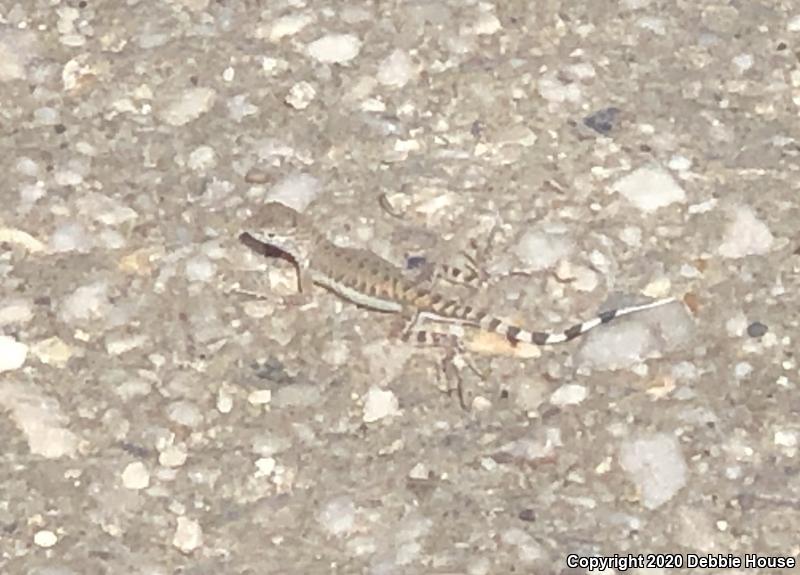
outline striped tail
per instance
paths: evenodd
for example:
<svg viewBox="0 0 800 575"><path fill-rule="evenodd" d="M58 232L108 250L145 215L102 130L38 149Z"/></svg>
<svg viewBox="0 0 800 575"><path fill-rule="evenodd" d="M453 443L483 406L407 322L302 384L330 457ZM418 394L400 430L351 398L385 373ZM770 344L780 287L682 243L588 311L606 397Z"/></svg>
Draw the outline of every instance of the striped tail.
<svg viewBox="0 0 800 575"><path fill-rule="evenodd" d="M454 308L446 304L441 307L451 307L447 315L431 311L426 316L433 321L462 323L466 325L472 325L489 332L497 333L506 337L511 344L515 344L519 342L528 343L542 346L561 343L570 341L601 325L606 324L617 318L662 306L676 301L675 297L669 297L642 304L608 310L589 320L576 324L561 332L546 332L528 331L518 326L507 323L484 312L468 307L458 306Z"/></svg>

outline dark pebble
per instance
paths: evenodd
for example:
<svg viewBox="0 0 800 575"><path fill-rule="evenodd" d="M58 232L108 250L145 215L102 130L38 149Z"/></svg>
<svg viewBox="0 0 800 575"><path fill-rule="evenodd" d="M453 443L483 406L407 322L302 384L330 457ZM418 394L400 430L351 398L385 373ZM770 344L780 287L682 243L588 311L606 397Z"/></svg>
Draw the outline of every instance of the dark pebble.
<svg viewBox="0 0 800 575"><path fill-rule="evenodd" d="M603 135L608 134L614 127L618 114L622 111L618 108L614 107L609 107L598 111L584 118L583 122L588 127Z"/></svg>
<svg viewBox="0 0 800 575"><path fill-rule="evenodd" d="M768 327L764 324L757 321L750 324L747 328L747 333L749 336L754 338L761 337L767 333Z"/></svg>

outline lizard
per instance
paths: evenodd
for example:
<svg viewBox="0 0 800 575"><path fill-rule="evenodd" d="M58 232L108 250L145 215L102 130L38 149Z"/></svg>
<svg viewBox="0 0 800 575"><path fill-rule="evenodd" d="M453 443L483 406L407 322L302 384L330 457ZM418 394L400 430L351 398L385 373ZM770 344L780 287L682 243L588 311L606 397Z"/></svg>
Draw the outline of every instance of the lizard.
<svg viewBox="0 0 800 575"><path fill-rule="evenodd" d="M245 246L262 255L289 258L296 267L299 292L306 293L316 284L359 306L378 311L400 314L408 321L402 335L405 340L411 339L412 327L424 320L441 323L458 324L497 334L506 338L512 346L521 342L542 346L568 342L599 326L621 317L662 306L677 301L673 296L644 303L608 310L592 318L578 323L562 331L533 331L495 317L485 309L476 308L441 294L428 285L413 281L398 267L370 250L338 246L315 228L308 216L282 203L273 201L265 204L247 220L239 239ZM443 334L415 330L417 343L440 343ZM456 278L471 272L460 273L455 266L443 266L447 275Z"/></svg>

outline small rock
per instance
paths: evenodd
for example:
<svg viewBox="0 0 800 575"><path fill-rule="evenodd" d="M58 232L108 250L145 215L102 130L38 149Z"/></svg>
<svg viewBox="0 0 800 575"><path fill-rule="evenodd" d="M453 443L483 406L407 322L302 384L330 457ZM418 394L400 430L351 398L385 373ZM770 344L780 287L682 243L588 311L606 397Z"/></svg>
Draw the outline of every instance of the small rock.
<svg viewBox="0 0 800 575"><path fill-rule="evenodd" d="M353 530L355 523L357 509L352 499L346 496L341 496L326 502L316 517L324 530L332 536L340 536L345 535Z"/></svg>
<svg viewBox="0 0 800 575"><path fill-rule="evenodd" d="M610 107L599 110L584 118L583 122L588 127L603 135L607 134L614 128L618 116L621 111L619 108L614 107Z"/></svg>
<svg viewBox="0 0 800 575"><path fill-rule="evenodd" d="M768 327L764 324L757 321L750 324L747 328L747 333L749 337L756 338L761 337L767 333Z"/></svg>
<svg viewBox="0 0 800 575"><path fill-rule="evenodd" d="M170 420L181 425L191 428L198 427L203 421L203 416L201 411L195 403L185 400L179 400L170 404L167 409L167 415Z"/></svg>
<svg viewBox="0 0 800 575"><path fill-rule="evenodd" d="M216 272L217 268L216 264L207 257L203 255L198 255L187 260L185 270L187 279L191 282L199 282L206 283L212 280L216 277Z"/></svg>
<svg viewBox="0 0 800 575"><path fill-rule="evenodd" d="M792 32L800 32L800 14L798 14L789 19L787 23L787 31Z"/></svg>
<svg viewBox="0 0 800 575"><path fill-rule="evenodd" d="M295 35L314 20L309 14L290 14L276 19L272 24L268 36L269 40L275 42L279 41L285 37Z"/></svg>
<svg viewBox="0 0 800 575"><path fill-rule="evenodd" d="M172 544L183 553L190 553L202 545L203 541L203 534L201 526L197 521L182 516L177 518L177 525Z"/></svg>
<svg viewBox="0 0 800 575"><path fill-rule="evenodd" d="M369 389L364 399L363 416L363 421L367 423L371 423L389 416L395 416L399 414L399 403L395 394L389 390L383 390L374 386Z"/></svg>
<svg viewBox="0 0 800 575"><path fill-rule="evenodd" d="M28 351L28 346L22 343L16 341L13 337L4 335L0 337L0 372L10 371L18 369L25 363Z"/></svg>
<svg viewBox="0 0 800 575"><path fill-rule="evenodd" d="M51 253L62 253L75 251L81 253L86 253L90 251L93 246L93 242L84 227L77 222L67 222L58 226L51 236L49 242L49 249Z"/></svg>
<svg viewBox="0 0 800 575"><path fill-rule="evenodd" d="M216 152L211 146L203 145L194 149L189 156L187 165L191 169L198 172L205 172L216 166Z"/></svg>
<svg viewBox="0 0 800 575"><path fill-rule="evenodd" d="M173 96L166 101L158 115L162 121L171 126L182 126L198 118L212 108L216 98L216 91L210 88L196 87L185 90L185 91Z"/></svg>
<svg viewBox="0 0 800 575"><path fill-rule="evenodd" d="M411 78L413 73L411 59L405 51L396 48L388 57L383 60L379 66L377 76L378 82L386 86L397 88L401 88L407 84Z"/></svg>
<svg viewBox="0 0 800 575"><path fill-rule="evenodd" d="M107 318L112 308L108 293L108 284L102 281L77 288L74 292L65 298L59 307L59 318L66 323L77 321L99 320L103 318Z"/></svg>
<svg viewBox="0 0 800 575"><path fill-rule="evenodd" d="M270 403L272 399L272 391L269 389L261 389L251 392L248 396L248 402L252 405L265 405Z"/></svg>
<svg viewBox="0 0 800 575"><path fill-rule="evenodd" d="M122 483L125 488L133 490L137 490L146 489L150 483L150 474L143 462L132 462L126 466L122 474Z"/></svg>
<svg viewBox="0 0 800 575"><path fill-rule="evenodd" d="M48 548L52 547L57 543L58 539L55 533L49 530L39 530L34 535L34 544L40 547L44 548Z"/></svg>
<svg viewBox="0 0 800 575"><path fill-rule="evenodd" d="M550 397L550 402L554 405L559 406L574 405L582 402L588 395L588 391L585 386L574 384L565 384L556 390Z"/></svg>
<svg viewBox="0 0 800 575"><path fill-rule="evenodd" d="M33 308L30 301L23 299L8 299L0 302L0 326L4 326L14 324L24 324L29 322L33 317Z"/></svg>
<svg viewBox="0 0 800 575"><path fill-rule="evenodd" d="M302 81L293 85L285 99L286 103L293 108L300 110L306 109L316 96L316 91L310 83Z"/></svg>
<svg viewBox="0 0 800 575"><path fill-rule="evenodd" d="M650 212L674 203L682 203L686 201L685 191L680 187L671 174L659 166L654 165L640 168L618 180L612 187L612 191L621 194L636 207L644 212Z"/></svg>
<svg viewBox="0 0 800 575"><path fill-rule="evenodd" d="M54 367L63 368L68 362L74 354L73 348L55 335L54 337L39 341L34 344L31 349L32 354L41 362Z"/></svg>
<svg viewBox="0 0 800 575"><path fill-rule="evenodd" d="M559 260L568 256L573 251L573 243L564 235L532 230L524 233L517 243L512 249L515 255L532 271L539 271L547 269L556 264Z"/></svg>
<svg viewBox="0 0 800 575"><path fill-rule="evenodd" d="M318 39L308 45L308 52L311 57L320 62L326 64L342 64L348 62L353 59L359 54L361 46L361 41L355 36L351 34L329 34Z"/></svg>
<svg viewBox="0 0 800 575"><path fill-rule="evenodd" d="M638 488L643 505L649 509L656 509L668 501L686 484L688 471L678 440L674 436L665 434L656 434L625 441L620 447L619 460L621 466Z"/></svg>
<svg viewBox="0 0 800 575"><path fill-rule="evenodd" d="M69 420L62 414L57 400L40 392L35 386L0 381L0 407L10 412L10 418L24 435L31 453L47 458L56 458L75 455L78 445L78 437L63 425Z"/></svg>
<svg viewBox="0 0 800 575"><path fill-rule="evenodd" d="M299 211L303 211L322 191L322 186L319 180L313 176L305 173L294 173L287 176L275 184L268 192L265 199L269 201L277 201L293 208Z"/></svg>
<svg viewBox="0 0 800 575"><path fill-rule="evenodd" d="M184 445L170 445L159 454L159 464L165 467L173 468L182 466L187 461L188 454Z"/></svg>
<svg viewBox="0 0 800 575"><path fill-rule="evenodd" d="M774 443L779 446L791 448L797 447L800 442L800 440L798 432L790 430L777 430L774 434Z"/></svg>
<svg viewBox="0 0 800 575"><path fill-rule="evenodd" d="M733 210L733 217L725 228L723 240L717 250L719 254L726 258L741 258L751 255L761 255L769 252L772 247L774 238L766 224L758 219L753 209L748 206L740 205Z"/></svg>

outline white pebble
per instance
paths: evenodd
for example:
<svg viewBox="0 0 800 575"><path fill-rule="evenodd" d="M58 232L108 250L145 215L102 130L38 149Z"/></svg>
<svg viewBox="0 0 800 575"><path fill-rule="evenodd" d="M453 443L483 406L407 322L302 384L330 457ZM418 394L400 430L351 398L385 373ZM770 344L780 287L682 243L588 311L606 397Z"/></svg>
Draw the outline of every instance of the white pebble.
<svg viewBox="0 0 800 575"><path fill-rule="evenodd" d="M159 455L159 464L165 467L173 468L182 466L187 461L188 454L185 446L181 444L182 445L171 445L164 449Z"/></svg>
<svg viewBox="0 0 800 575"><path fill-rule="evenodd" d="M399 414L399 402L395 394L389 390L384 390L374 386L369 389L364 399L363 416L363 421L367 423L371 423L390 416L395 416Z"/></svg>
<svg viewBox="0 0 800 575"><path fill-rule="evenodd" d="M76 222L68 222L59 226L53 233L50 238L48 247L50 252L55 253L75 252L84 253L88 252L93 247L93 243L85 228L80 224Z"/></svg>
<svg viewBox="0 0 800 575"><path fill-rule="evenodd" d="M734 65L739 73L743 73L752 68L754 61L754 57L750 54L744 53L736 56L732 60Z"/></svg>
<svg viewBox="0 0 800 575"><path fill-rule="evenodd" d="M203 420L202 412L197 405L192 402L185 400L179 400L170 404L167 409L167 415L170 420L181 425L192 428L199 426Z"/></svg>
<svg viewBox="0 0 800 575"><path fill-rule="evenodd" d="M28 346L20 342L16 341L13 337L2 335L0 338L0 372L15 370L20 368L25 362L28 351Z"/></svg>
<svg viewBox="0 0 800 575"><path fill-rule="evenodd" d="M723 240L717 250L720 255L726 258L741 258L751 255L761 255L769 252L772 247L774 240L772 233L764 222L758 219L753 209L748 206L740 205L734 209L732 218L725 228Z"/></svg>
<svg viewBox="0 0 800 575"><path fill-rule="evenodd" d="M40 107L34 111L34 119L39 125L52 126L58 124L60 120L60 114L57 109L50 107Z"/></svg>
<svg viewBox="0 0 800 575"><path fill-rule="evenodd" d="M320 511L317 515L317 518L324 530L332 536L340 536L345 535L352 531L355 524L356 514L356 507L352 499L346 496L341 496L325 503Z"/></svg>
<svg viewBox="0 0 800 575"><path fill-rule="evenodd" d="M216 265L208 257L199 255L187 260L185 269L187 279L191 282L200 282L207 283L216 277Z"/></svg>
<svg viewBox="0 0 800 575"><path fill-rule="evenodd" d="M57 543L58 539L55 533L49 530L39 530L34 535L34 544L40 547L44 548L48 548L52 547Z"/></svg>
<svg viewBox="0 0 800 575"><path fill-rule="evenodd" d="M669 172L658 166L653 165L640 168L618 180L612 187L613 192L619 193L640 210L644 212L650 212L677 202L682 203L686 201L685 191L681 188Z"/></svg>
<svg viewBox="0 0 800 575"><path fill-rule="evenodd" d="M177 518L177 524L175 534L174 533L172 544L183 553L190 553L202 545L203 541L203 534L201 526L197 521L182 516Z"/></svg>
<svg viewBox="0 0 800 575"><path fill-rule="evenodd" d="M277 201L293 208L299 211L303 211L322 191L322 185L318 179L308 174L296 172L288 175L273 186L268 192L265 199L268 201Z"/></svg>
<svg viewBox="0 0 800 575"><path fill-rule="evenodd" d="M684 172L690 169L692 163L690 159L682 155L676 154L669 159L667 166L670 169L677 172Z"/></svg>
<svg viewBox="0 0 800 575"><path fill-rule="evenodd" d="M190 153L188 160L188 167L193 170L203 172L208 170L216 165L216 153L214 149L206 145L198 147Z"/></svg>
<svg viewBox="0 0 800 575"><path fill-rule="evenodd" d="M552 267L561 259L568 256L573 248L572 242L563 235L532 230L524 233L513 249L514 254L532 271L540 271Z"/></svg>
<svg viewBox="0 0 800 575"><path fill-rule="evenodd" d="M224 389L220 389L217 395L217 399L216 406L220 413L227 414L231 412L233 407L233 397L228 391Z"/></svg>
<svg viewBox="0 0 800 575"><path fill-rule="evenodd" d="M272 24L269 34L269 39L274 42L278 41L285 37L294 35L301 31L301 30L314 20L309 14L289 14L275 20Z"/></svg>
<svg viewBox="0 0 800 575"><path fill-rule="evenodd" d="M686 484L688 470L678 441L674 436L666 434L655 434L625 441L620 447L619 458L620 465L639 490L642 504L649 509L655 509L667 502Z"/></svg>
<svg viewBox="0 0 800 575"><path fill-rule="evenodd" d="M792 448L797 447L799 442L798 437L798 432L790 430L777 430L774 434L774 443L779 446Z"/></svg>
<svg viewBox="0 0 800 575"><path fill-rule="evenodd" d="M269 389L262 389L260 390L256 390L252 392L248 395L248 402L252 405L265 405L270 403L272 399L272 391Z"/></svg>
<svg viewBox="0 0 800 575"><path fill-rule="evenodd" d="M753 367L750 363L746 362L738 362L735 366L734 370L734 374L737 380L741 380L746 378L750 376L753 371Z"/></svg>
<svg viewBox="0 0 800 575"><path fill-rule="evenodd" d="M620 233L620 239L626 244L631 247L639 247L641 244L642 232L641 228L633 226L626 226Z"/></svg>
<svg viewBox="0 0 800 575"><path fill-rule="evenodd" d="M31 177L35 177L40 173L39 165L32 159L26 156L22 156L17 159L16 165L16 169L20 174L25 175Z"/></svg>
<svg viewBox="0 0 800 575"><path fill-rule="evenodd" d="M361 41L355 36L351 34L329 34L318 39L308 45L308 52L310 56L321 63L330 64L342 64L348 62L353 59L359 54L361 46Z"/></svg>
<svg viewBox="0 0 800 575"><path fill-rule="evenodd" d="M30 301L22 299L9 299L0 302L0 326L15 324L21 324L28 323L33 317L33 309Z"/></svg>
<svg viewBox="0 0 800 575"><path fill-rule="evenodd" d="M381 62L378 69L377 78L378 82L383 85L396 88L400 88L406 85L411 78L413 72L411 59L405 51L396 48L392 53Z"/></svg>
<svg viewBox="0 0 800 575"><path fill-rule="evenodd" d="M588 391L585 386L574 384L565 384L560 387L551 395L550 400L551 404L558 406L574 405L582 402L588 395Z"/></svg>
<svg viewBox="0 0 800 575"><path fill-rule="evenodd" d="M293 108L300 110L306 109L316 96L316 91L312 85L304 80L293 85L290 90L285 99L286 103Z"/></svg>
<svg viewBox="0 0 800 575"><path fill-rule="evenodd" d="M126 466L122 474L122 482L124 487L131 490L137 490L146 489L150 483L150 473L146 466L141 462L132 462Z"/></svg>
<svg viewBox="0 0 800 575"><path fill-rule="evenodd" d="M158 115L162 121L172 126L182 126L198 118L211 109L216 99L216 91L210 88L196 87L185 90L167 100Z"/></svg>
<svg viewBox="0 0 800 575"><path fill-rule="evenodd" d="M8 411L11 419L27 440L30 453L52 459L74 455L78 446L78 437L63 425L69 420L61 411L58 401L42 393L34 386L6 381L0 381L0 411Z"/></svg>
<svg viewBox="0 0 800 575"><path fill-rule="evenodd" d="M66 297L61 304L59 310L59 317L66 323L77 321L97 320L107 317L112 307L108 293L108 286L103 280L77 288L74 292Z"/></svg>
<svg viewBox="0 0 800 575"><path fill-rule="evenodd" d="M790 18L787 24L787 31L794 32L800 32L800 13Z"/></svg>
<svg viewBox="0 0 800 575"><path fill-rule="evenodd" d="M542 76L538 82L537 87L540 96L549 102L559 104L566 102L571 103L577 103L581 100L582 96L580 85L576 82L566 83L560 79L558 75L552 71Z"/></svg>

